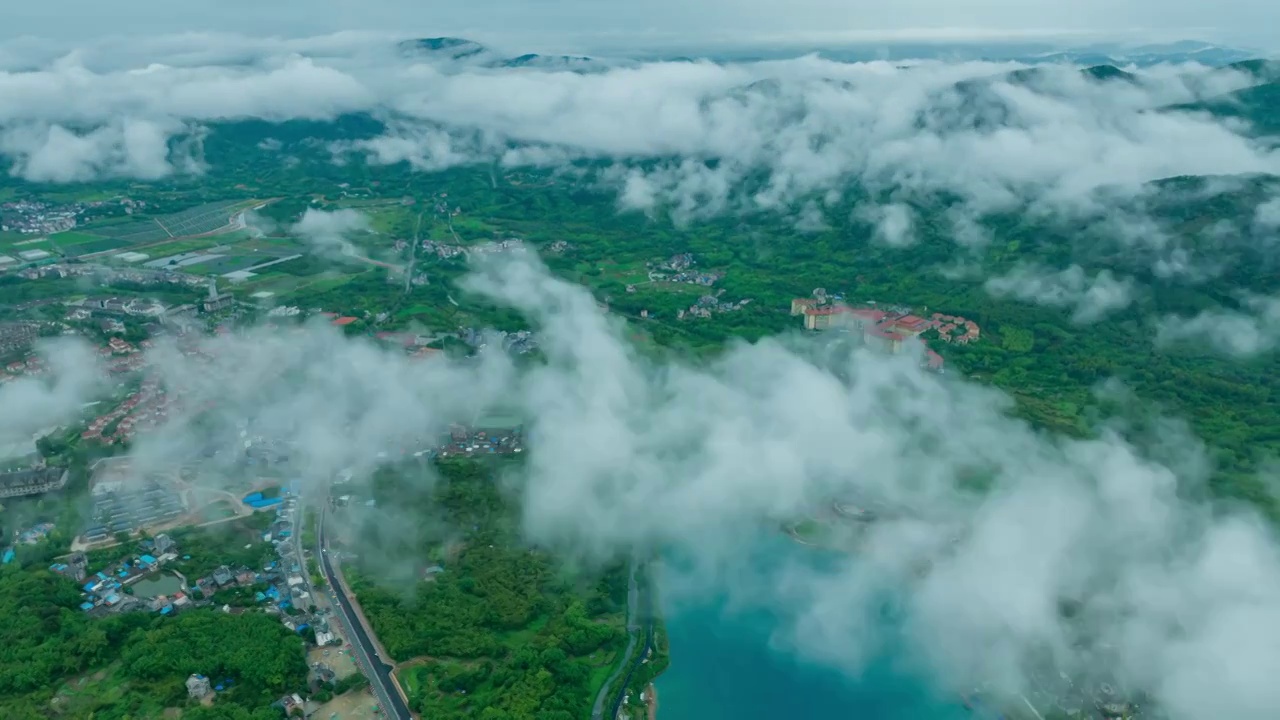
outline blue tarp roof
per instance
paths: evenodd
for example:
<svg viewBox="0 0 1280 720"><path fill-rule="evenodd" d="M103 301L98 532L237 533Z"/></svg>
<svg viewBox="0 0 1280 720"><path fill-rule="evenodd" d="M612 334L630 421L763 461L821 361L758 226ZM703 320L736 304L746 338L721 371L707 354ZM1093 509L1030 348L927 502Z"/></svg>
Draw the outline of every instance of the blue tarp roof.
<svg viewBox="0 0 1280 720"><path fill-rule="evenodd" d="M98 582L88 582L82 587L86 591L92 591L96 586Z"/></svg>
<svg viewBox="0 0 1280 720"><path fill-rule="evenodd" d="M167 605L160 610L160 614L165 615L170 614L174 607Z"/></svg>
<svg viewBox="0 0 1280 720"><path fill-rule="evenodd" d="M94 604L91 602L85 602L80 605L80 609L87 611L93 608Z"/></svg>
<svg viewBox="0 0 1280 720"><path fill-rule="evenodd" d="M2 558L3 564L7 564L13 561L16 555L14 550L11 548L9 548L4 551Z"/></svg>
<svg viewBox="0 0 1280 720"><path fill-rule="evenodd" d="M140 557L140 559L143 563L150 564L154 564L157 562L156 558L148 554L145 554Z"/></svg>

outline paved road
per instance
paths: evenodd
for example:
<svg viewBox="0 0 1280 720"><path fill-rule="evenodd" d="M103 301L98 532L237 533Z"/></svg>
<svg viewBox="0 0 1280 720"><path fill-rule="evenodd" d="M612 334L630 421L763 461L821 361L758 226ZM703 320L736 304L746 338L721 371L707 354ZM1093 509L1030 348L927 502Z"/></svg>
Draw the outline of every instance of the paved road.
<svg viewBox="0 0 1280 720"><path fill-rule="evenodd" d="M386 716L398 720L412 720L412 716L404 700L396 689L391 674L391 666L384 664L378 656L374 644L357 616L343 587L338 582L329 557L324 532L324 510L322 506L317 526L317 539L320 550L317 554L320 567L329 589L330 598L338 609L347 628L347 636L351 642L353 654L369 679L373 690Z"/></svg>

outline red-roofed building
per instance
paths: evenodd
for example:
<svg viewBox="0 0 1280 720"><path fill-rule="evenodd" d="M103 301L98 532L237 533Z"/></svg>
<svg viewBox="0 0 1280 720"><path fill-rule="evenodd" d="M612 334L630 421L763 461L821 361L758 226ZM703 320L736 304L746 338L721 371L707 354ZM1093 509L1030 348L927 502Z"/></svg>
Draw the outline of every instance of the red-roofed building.
<svg viewBox="0 0 1280 720"><path fill-rule="evenodd" d="M903 342L906 338L901 334L883 326L876 326L867 329L864 333L864 340L871 347L893 354L899 353Z"/></svg>
<svg viewBox="0 0 1280 720"><path fill-rule="evenodd" d="M357 317L348 316L338 317L332 321L333 326L343 327L351 324L357 321Z"/></svg>
<svg viewBox="0 0 1280 720"><path fill-rule="evenodd" d="M896 330L904 335L917 336L927 330L932 326L931 322L922 318L912 315L905 315L893 321L893 325Z"/></svg>
<svg viewBox="0 0 1280 720"><path fill-rule="evenodd" d="M928 369L937 372L943 369L945 362L943 358L934 350L926 348L925 355L925 364Z"/></svg>
<svg viewBox="0 0 1280 720"><path fill-rule="evenodd" d="M854 308L849 311L850 315L864 322L877 323L883 320L887 314L883 311L867 308Z"/></svg>

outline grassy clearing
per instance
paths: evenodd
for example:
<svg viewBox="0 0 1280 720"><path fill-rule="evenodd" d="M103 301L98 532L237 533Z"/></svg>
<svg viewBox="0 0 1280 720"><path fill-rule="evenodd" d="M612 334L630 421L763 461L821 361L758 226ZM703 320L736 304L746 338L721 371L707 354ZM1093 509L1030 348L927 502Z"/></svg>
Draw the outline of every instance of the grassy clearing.
<svg viewBox="0 0 1280 720"><path fill-rule="evenodd" d="M138 692L130 693L130 683L120 675L118 666L114 665L104 670L70 679L57 691L51 704L59 716L69 718L82 718L93 717L96 712L104 711L125 700L126 696L139 697ZM149 699L143 707L132 708L135 717L160 717L164 710L162 705Z"/></svg>
<svg viewBox="0 0 1280 720"><path fill-rule="evenodd" d="M78 244L59 247L64 253L75 256L86 255L116 250L124 251L129 248L130 243L122 239L104 238L97 238L91 241L83 242Z"/></svg>
<svg viewBox="0 0 1280 720"><path fill-rule="evenodd" d="M833 539L832 529L827 523L812 519L806 519L793 525L792 530L796 537L805 542L820 544L828 542Z"/></svg>
<svg viewBox="0 0 1280 720"><path fill-rule="evenodd" d="M179 240L146 247L145 252L155 259L208 249L218 244L217 240L213 238L198 238L200 239Z"/></svg>
<svg viewBox="0 0 1280 720"><path fill-rule="evenodd" d="M81 231L66 231L49 236L50 242L63 247L68 247L88 243L97 242L105 239L104 236Z"/></svg>

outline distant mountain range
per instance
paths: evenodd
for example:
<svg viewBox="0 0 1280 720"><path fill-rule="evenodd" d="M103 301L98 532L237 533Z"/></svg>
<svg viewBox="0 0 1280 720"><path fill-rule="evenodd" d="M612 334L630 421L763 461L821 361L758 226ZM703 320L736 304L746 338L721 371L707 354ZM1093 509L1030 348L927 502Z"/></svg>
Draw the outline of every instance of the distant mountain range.
<svg viewBox="0 0 1280 720"><path fill-rule="evenodd" d="M514 57L505 57L476 42L459 38L444 37L408 40L398 43L402 54L452 62L491 67L537 67L551 69L568 69L585 71L616 66L618 61L602 61L582 56L525 54Z"/></svg>
<svg viewBox="0 0 1280 720"><path fill-rule="evenodd" d="M813 54L835 61L903 61L917 59L1017 62L1028 64L1065 64L1120 67L1191 63L1219 67L1259 58L1261 52L1194 41L1142 45L1096 44L1077 47L1066 47L1045 43L886 43L815 47L777 47L767 50L698 52L690 50L667 53L635 53L605 58L565 55L525 54L513 57L504 55L479 43L462 38L440 37L408 40L398 44L401 53L443 61L490 67L528 67L590 71L645 61L690 62L696 58L716 62L770 60Z"/></svg>

